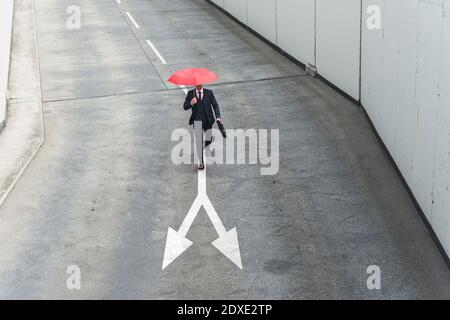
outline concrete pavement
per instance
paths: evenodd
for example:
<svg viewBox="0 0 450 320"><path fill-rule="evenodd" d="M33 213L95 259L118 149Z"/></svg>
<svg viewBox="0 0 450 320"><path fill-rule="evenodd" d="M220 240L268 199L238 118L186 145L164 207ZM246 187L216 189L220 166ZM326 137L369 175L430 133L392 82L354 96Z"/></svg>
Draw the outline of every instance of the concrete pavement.
<svg viewBox="0 0 450 320"><path fill-rule="evenodd" d="M375 137L360 108L302 70L203 0L122 0L121 4L111 0L42 0L36 2L37 25L47 141L0 210L0 240L3 249L0 258L0 298L36 298L271 299L335 298L339 299L450 298L450 272L403 186ZM258 165L221 165L208 167L208 194L227 227L237 227L244 270L239 270L209 243L218 237L205 213L199 214L187 236L196 243L163 272L161 268L168 227L178 228L196 195L197 174L194 165L174 165L170 160L172 130L187 127L188 113L182 110L184 92L164 81L175 69L202 66L216 70L221 79L214 87L227 128L280 129L280 172L274 176L261 176ZM68 290L66 269L69 265L79 265L82 273L82 290ZM378 264L382 272L382 290L368 290L366 268ZM66 9L70 4L81 7L81 30L68 30ZM149 39L166 61L165 65L148 44Z"/></svg>

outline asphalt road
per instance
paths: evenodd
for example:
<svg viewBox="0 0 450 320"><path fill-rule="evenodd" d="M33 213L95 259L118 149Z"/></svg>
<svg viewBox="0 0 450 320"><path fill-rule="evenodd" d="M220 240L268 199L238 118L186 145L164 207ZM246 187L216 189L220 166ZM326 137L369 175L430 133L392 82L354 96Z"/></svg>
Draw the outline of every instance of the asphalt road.
<svg viewBox="0 0 450 320"><path fill-rule="evenodd" d="M361 109L318 80L305 75L304 71L204 0L45 0L35 1L46 136L46 142L0 210L0 298L27 298L264 299L341 299L450 298L450 271L368 123ZM275 176L261 176L261 165L211 165L207 171L208 194L227 230L237 227L243 270L238 268L210 244L218 237L204 210L197 216L187 236L195 244L165 269L161 270L168 227L179 228L197 193L197 173L195 165L174 165L170 156L175 143L170 140L174 129L187 128L189 114L182 109L184 92L165 81L175 70L188 67L207 67L219 73L220 81L212 87L221 106L222 116L228 128L280 129L280 170ZM67 267L76 264L81 270L81 290L70 290L66 287ZM67 9L71 4L81 7L81 29L67 29ZM380 266L381 290L368 290L366 269L372 265ZM163 59L158 56L146 40L153 44Z"/></svg>

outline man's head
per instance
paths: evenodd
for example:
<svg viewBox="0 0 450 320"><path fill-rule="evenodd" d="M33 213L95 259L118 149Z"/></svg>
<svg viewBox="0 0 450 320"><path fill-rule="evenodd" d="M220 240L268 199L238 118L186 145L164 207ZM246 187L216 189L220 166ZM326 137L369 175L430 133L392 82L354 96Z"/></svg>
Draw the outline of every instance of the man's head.
<svg viewBox="0 0 450 320"><path fill-rule="evenodd" d="M201 91L203 87L203 85L197 85L196 87L197 91Z"/></svg>

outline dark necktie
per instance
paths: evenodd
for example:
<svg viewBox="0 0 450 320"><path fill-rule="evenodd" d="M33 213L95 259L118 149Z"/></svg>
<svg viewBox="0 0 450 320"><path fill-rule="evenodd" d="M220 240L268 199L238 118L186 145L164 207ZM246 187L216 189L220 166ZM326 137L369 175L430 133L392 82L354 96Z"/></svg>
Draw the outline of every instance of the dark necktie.
<svg viewBox="0 0 450 320"><path fill-rule="evenodd" d="M198 91L198 99L201 101L202 100L201 91Z"/></svg>

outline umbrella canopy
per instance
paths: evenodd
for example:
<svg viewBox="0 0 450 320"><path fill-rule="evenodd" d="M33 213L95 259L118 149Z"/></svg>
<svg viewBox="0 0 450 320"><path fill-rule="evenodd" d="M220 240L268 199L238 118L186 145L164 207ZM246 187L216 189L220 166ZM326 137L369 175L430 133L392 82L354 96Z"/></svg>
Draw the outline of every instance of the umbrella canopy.
<svg viewBox="0 0 450 320"><path fill-rule="evenodd" d="M218 79L217 75L213 72L207 69L203 68L188 68L190 69L185 69L177 71L167 80L176 85L195 86L214 82Z"/></svg>

